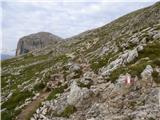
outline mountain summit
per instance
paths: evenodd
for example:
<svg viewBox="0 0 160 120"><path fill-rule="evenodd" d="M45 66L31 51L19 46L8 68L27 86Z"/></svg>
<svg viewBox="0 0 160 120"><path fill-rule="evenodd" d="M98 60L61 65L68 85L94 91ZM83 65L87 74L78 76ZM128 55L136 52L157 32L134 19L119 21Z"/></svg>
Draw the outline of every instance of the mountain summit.
<svg viewBox="0 0 160 120"><path fill-rule="evenodd" d="M61 41L63 39L59 37L50 33L46 32L40 32L38 33L32 34L21 38L18 43L16 52L16 56L26 53L27 53L34 50L43 48L48 45L52 44L56 44L56 43Z"/></svg>

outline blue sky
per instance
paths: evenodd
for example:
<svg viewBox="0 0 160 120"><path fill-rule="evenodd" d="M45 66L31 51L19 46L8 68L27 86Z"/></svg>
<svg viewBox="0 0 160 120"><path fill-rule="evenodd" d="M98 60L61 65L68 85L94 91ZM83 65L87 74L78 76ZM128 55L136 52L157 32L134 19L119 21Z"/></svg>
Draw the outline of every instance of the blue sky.
<svg viewBox="0 0 160 120"><path fill-rule="evenodd" d="M43 31L50 32L63 38L67 38L85 31L86 30L94 28L99 27L108 23L121 16L133 11L153 4L156 0L142 0L139 3L138 0L130 0L130 2L125 2L128 0L114 0L110 3L109 0L102 0L104 1L96 0L88 1L80 0L76 0L79 2L73 2L73 0L62 1L58 0L50 1L52 0L32 0L28 1L12 0L6 0L1 2L1 11L2 19L0 20L1 24L1 34L0 34L2 41L1 51L6 52L10 54L14 54L19 38L29 34L38 32Z"/></svg>

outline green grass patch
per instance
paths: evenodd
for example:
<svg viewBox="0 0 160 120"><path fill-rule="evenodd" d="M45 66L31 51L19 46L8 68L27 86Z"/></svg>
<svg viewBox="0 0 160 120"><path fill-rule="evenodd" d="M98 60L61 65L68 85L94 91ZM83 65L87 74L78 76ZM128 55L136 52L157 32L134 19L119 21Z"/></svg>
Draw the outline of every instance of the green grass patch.
<svg viewBox="0 0 160 120"><path fill-rule="evenodd" d="M1 119L4 120L12 120L13 118L13 111L9 111L7 110L1 113Z"/></svg>
<svg viewBox="0 0 160 120"><path fill-rule="evenodd" d="M153 60L153 64L156 66L159 66L160 68L160 58L157 58Z"/></svg>
<svg viewBox="0 0 160 120"><path fill-rule="evenodd" d="M156 42L150 43L143 49L145 50L140 51L139 54L139 58L143 58L148 57L152 60L154 60L158 58L160 58L160 42L158 41L154 41Z"/></svg>
<svg viewBox="0 0 160 120"><path fill-rule="evenodd" d="M39 73L45 69L55 65L57 62L58 64L58 62L63 64L67 62L68 59L69 58L64 55L60 55L60 56L55 57L41 63L36 64L29 66L26 67L21 70L20 75L13 75L10 73L6 74L2 74L2 77L1 82L2 80L1 84L3 88L4 87L8 84L5 82L9 79L10 79L15 83L13 84L12 84L11 88L13 89L17 89L17 85L21 84L25 81L27 81L33 79L31 78L36 79L36 77L41 78L43 74L41 74L35 75L35 73L39 72ZM48 76L44 76L46 77L45 79L47 80L49 75L51 75L47 73ZM20 63L19 66L21 65ZM12 69L15 67L11 68ZM26 59L28 59L27 57Z"/></svg>
<svg viewBox="0 0 160 120"><path fill-rule="evenodd" d="M39 83L34 86L34 90L39 91L45 88L45 84L41 82L42 83Z"/></svg>
<svg viewBox="0 0 160 120"><path fill-rule="evenodd" d="M154 43L149 43L144 49L144 50L139 53L139 57L132 62L128 64L124 67L121 67L113 71L109 77L111 77L108 79L114 82L120 75L121 74L129 73L130 74L133 76L138 75L136 76L140 77L141 72L144 70L147 65L151 65L152 67L159 66L160 66L160 52L159 45L160 47L160 42L156 41L152 42ZM148 56L149 60L146 60L143 58L147 58ZM154 73L155 78L158 76ZM157 83L159 81L158 79ZM157 80L156 78L155 80Z"/></svg>
<svg viewBox="0 0 160 120"><path fill-rule="evenodd" d="M116 56L116 53L114 54L113 53L109 53L108 55L102 56L103 57L97 58L92 60L92 61L90 61L91 67L92 70L95 72L98 73L98 70L109 63L110 58L113 58L114 56ZM114 59L115 59L115 58ZM113 60L113 59L112 59Z"/></svg>
<svg viewBox="0 0 160 120"><path fill-rule="evenodd" d="M70 115L77 111L76 107L75 107L72 105L68 105L64 110L59 116L69 118Z"/></svg>
<svg viewBox="0 0 160 120"><path fill-rule="evenodd" d="M128 67L128 73L132 75L132 76L136 76L141 77L141 74L147 65L151 63L148 62L146 61L141 61L137 64L134 64Z"/></svg>
<svg viewBox="0 0 160 120"><path fill-rule="evenodd" d="M146 65L150 64L152 63L150 63L146 60L140 60L138 61L134 64L128 64L127 66L123 67L121 67L115 70L110 74L109 79L110 80L113 82L117 79L118 79L121 74L125 74L128 73L132 75L130 76L136 76L140 77L141 72L145 69Z"/></svg>
<svg viewBox="0 0 160 120"><path fill-rule="evenodd" d="M108 81L115 82L116 79L119 79L117 78L121 75L119 74L124 74L127 70L126 69L128 68L122 67L121 67L117 69L110 73L112 74L109 75L109 79L107 79Z"/></svg>
<svg viewBox="0 0 160 120"><path fill-rule="evenodd" d="M58 117L62 117L69 118L71 114L72 114L77 111L76 107L72 105L67 105L69 106L65 107L64 111L58 114L59 113L53 113L54 116Z"/></svg>
<svg viewBox="0 0 160 120"><path fill-rule="evenodd" d="M63 93L64 92L64 88L65 89L68 87L66 83L65 85L62 85L56 88L54 88L50 94L47 99L48 100L56 99L58 97L56 95L60 93Z"/></svg>
<svg viewBox="0 0 160 120"><path fill-rule="evenodd" d="M32 92L27 91L23 91L23 92L18 91L14 93L13 94L11 98L9 98L9 100L2 104L2 108L7 108L7 110L12 110L17 106L21 104L25 101L26 98L33 96Z"/></svg>
<svg viewBox="0 0 160 120"><path fill-rule="evenodd" d="M14 109L18 106L22 104L23 104L25 99L32 96L32 93L28 91L20 92L18 88L17 89L17 85L19 85L26 81L29 81L30 85L32 83L32 79L35 80L38 76L41 80L43 74L34 75L36 74L34 73L39 73L45 69L55 65L56 63L60 63L63 64L67 62L69 58L64 55L60 55L55 57L49 56L51 57L43 56L33 56L26 54L28 55L21 56L20 58L26 57L23 59L19 60L19 58L13 58L2 62L2 69L5 68L9 69L13 69L22 65L25 63L25 64L32 63L40 59L41 60L47 60L41 63L31 65L26 67L22 69L19 75L13 75L13 74L9 72L5 74L3 72L1 82L2 88L6 87L7 83L6 81L10 79L12 82L11 87L10 85L11 90L15 89L16 91L16 93L15 91L10 99L9 97L9 100L2 104L2 109L5 108L7 108L7 110L2 113L2 119L10 120L10 119L14 118L19 111L15 111ZM34 89L38 91L43 89L44 85L40 83L34 86ZM54 72L55 72L54 69L53 71L49 71L46 75L48 75L43 79L47 81L48 80L48 76ZM60 88L55 90L56 92L61 93L63 88ZM6 92L4 91L10 88L4 88L6 89L2 92ZM53 93L52 96L54 96Z"/></svg>
<svg viewBox="0 0 160 120"><path fill-rule="evenodd" d="M3 108L1 109L6 108L7 108L7 110L3 112L2 113L2 119L5 120L11 120L21 111L15 111L14 109L19 105L23 104L26 98L32 97L33 95L31 92L27 91L22 92L18 91L14 93L13 94L11 98L9 98L9 100L4 103L3 103L1 107Z"/></svg>
<svg viewBox="0 0 160 120"><path fill-rule="evenodd" d="M156 82L154 83L160 84L160 77L158 72L154 71L152 74L153 80Z"/></svg>

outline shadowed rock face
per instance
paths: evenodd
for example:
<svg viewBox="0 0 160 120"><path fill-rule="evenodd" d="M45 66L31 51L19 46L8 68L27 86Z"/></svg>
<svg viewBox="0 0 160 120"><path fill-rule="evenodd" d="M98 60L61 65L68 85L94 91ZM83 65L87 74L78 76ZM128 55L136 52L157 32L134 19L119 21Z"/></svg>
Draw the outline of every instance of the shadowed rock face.
<svg viewBox="0 0 160 120"><path fill-rule="evenodd" d="M63 39L59 37L50 33L46 32L38 32L40 33L31 34L27 36L25 36L20 39L18 43L16 52L16 56L27 53L36 49L39 49L44 47L50 44L55 44Z"/></svg>

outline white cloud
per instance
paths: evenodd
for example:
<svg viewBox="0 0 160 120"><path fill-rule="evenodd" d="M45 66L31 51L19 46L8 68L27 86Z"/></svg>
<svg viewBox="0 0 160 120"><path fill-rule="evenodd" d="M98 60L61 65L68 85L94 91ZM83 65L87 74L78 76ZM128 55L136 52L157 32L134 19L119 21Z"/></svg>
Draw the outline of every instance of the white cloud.
<svg viewBox="0 0 160 120"><path fill-rule="evenodd" d="M85 3L90 2L113 2L111 3L116 2L155 2L159 0L128 0L130 1L126 0L2 0L0 1L14 2L31 2L29 3L33 2L31 3L38 2L43 2L41 3L46 2L50 3L53 2L62 2L60 3L65 2L78 2L76 3L81 2L87 2Z"/></svg>

